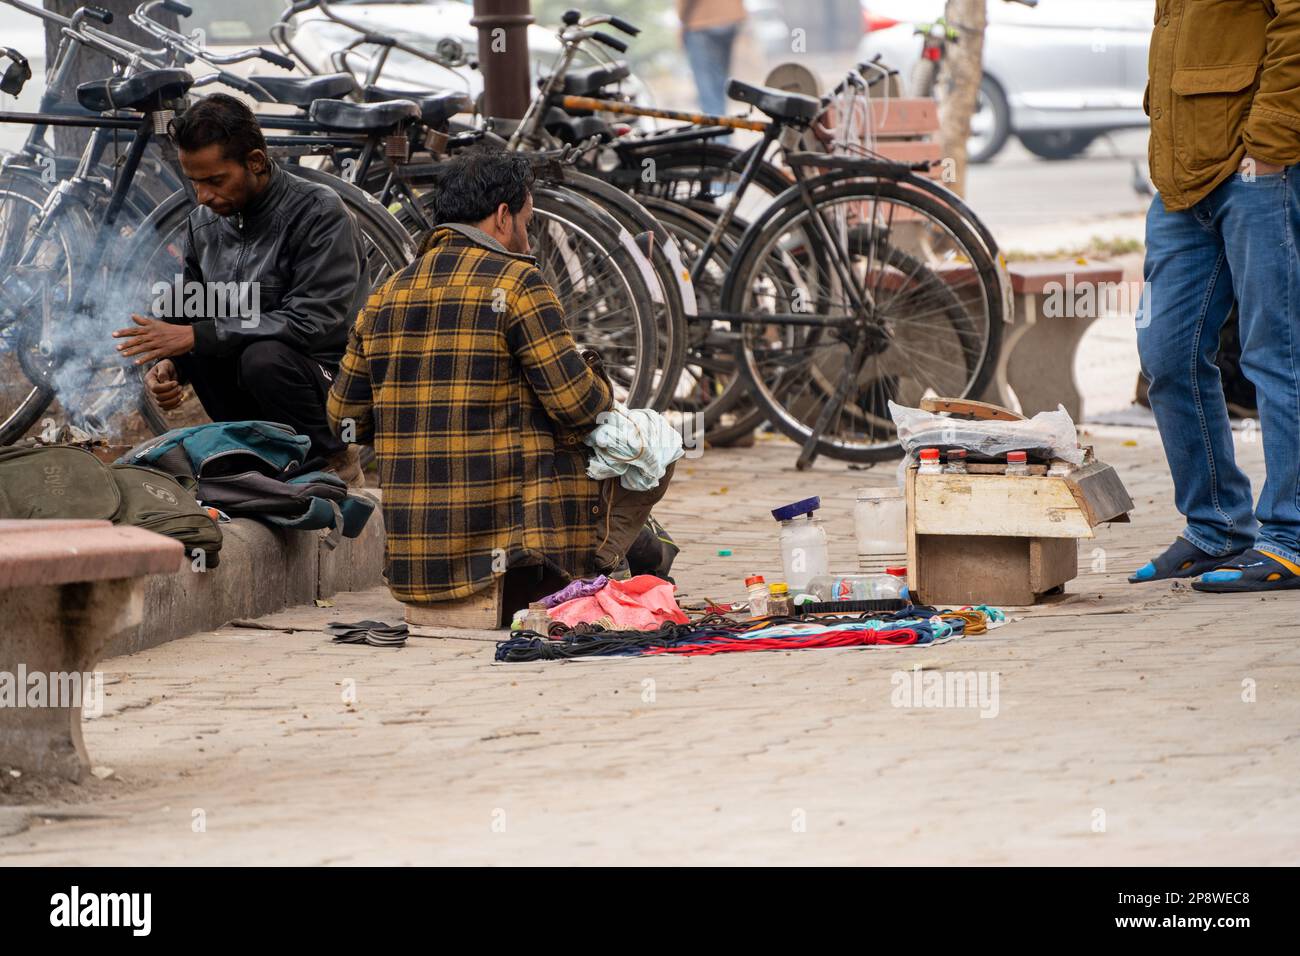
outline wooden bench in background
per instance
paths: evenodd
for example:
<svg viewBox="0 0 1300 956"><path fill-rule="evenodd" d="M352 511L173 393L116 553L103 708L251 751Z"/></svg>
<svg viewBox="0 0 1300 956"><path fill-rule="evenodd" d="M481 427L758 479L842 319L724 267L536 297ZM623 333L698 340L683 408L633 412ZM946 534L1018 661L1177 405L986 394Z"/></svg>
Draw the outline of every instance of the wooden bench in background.
<svg viewBox="0 0 1300 956"><path fill-rule="evenodd" d="M1102 314L1102 307L1111 297L1108 290L1124 280L1121 267L1105 262L1081 263L1073 260L1014 262L1007 264L1014 296L1013 323L1004 327L1000 357L992 380L982 397L987 401L1007 407L1017 406L1027 416L1063 405L1077 424L1084 416L1083 401L1074 371L1077 348L1088 329ZM1069 290L1081 291L1086 284L1093 284L1096 307L1083 314L1046 315L1044 308L1045 300L1060 287L1062 297L1073 298Z"/></svg>
<svg viewBox="0 0 1300 956"><path fill-rule="evenodd" d="M59 690L50 675L91 674L108 642L139 624L142 613L145 576L177 571L184 562L184 548L178 541L141 529L92 520L0 520L0 681L7 677L14 693L27 696L27 686L18 686L19 674L42 674L51 694ZM81 700L46 700L46 707L0 705L0 766L34 774L79 780L90 767L81 732Z"/></svg>

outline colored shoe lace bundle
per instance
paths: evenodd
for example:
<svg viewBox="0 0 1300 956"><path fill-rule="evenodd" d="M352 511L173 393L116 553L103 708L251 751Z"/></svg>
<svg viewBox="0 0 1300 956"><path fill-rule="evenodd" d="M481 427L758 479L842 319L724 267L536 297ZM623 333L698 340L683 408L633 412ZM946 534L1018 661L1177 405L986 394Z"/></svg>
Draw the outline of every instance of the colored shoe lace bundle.
<svg viewBox="0 0 1300 956"><path fill-rule="evenodd" d="M666 623L652 631L612 631L583 624L549 637L525 630L497 644L496 661L525 662L607 656L647 656L667 653L694 656L747 651L883 645L901 646L938 643L982 632L1006 621L1001 610L981 606L946 612L924 606L911 606L893 613L802 620L798 618L769 618L757 621L739 621L713 613L689 624Z"/></svg>

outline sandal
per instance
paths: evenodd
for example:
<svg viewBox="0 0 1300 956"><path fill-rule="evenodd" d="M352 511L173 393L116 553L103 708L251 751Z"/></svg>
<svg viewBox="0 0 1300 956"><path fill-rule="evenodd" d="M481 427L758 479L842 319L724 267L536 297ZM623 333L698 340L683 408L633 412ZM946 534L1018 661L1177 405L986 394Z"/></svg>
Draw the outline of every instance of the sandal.
<svg viewBox="0 0 1300 956"><path fill-rule="evenodd" d="M1180 536L1165 552L1148 563L1129 576L1128 583L1140 583L1177 578L1194 577L1221 567L1240 556L1241 552L1218 556L1210 555Z"/></svg>
<svg viewBox="0 0 1300 956"><path fill-rule="evenodd" d="M1215 570L1204 574L1192 584L1192 588L1198 591L1213 593L1230 593L1300 589L1300 566L1280 557L1252 548Z"/></svg>

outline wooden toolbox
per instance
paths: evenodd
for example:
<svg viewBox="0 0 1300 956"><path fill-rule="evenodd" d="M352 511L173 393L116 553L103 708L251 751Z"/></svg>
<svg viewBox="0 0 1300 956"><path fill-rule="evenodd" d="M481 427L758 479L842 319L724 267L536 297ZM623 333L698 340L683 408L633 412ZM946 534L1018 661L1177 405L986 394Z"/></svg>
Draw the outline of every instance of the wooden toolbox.
<svg viewBox="0 0 1300 956"><path fill-rule="evenodd" d="M1056 592L1078 575L1078 541L1095 537L1094 528L1101 523L1127 520L1133 504L1117 473L1108 464L1092 461L1063 476L1047 476L1045 466L1036 466L1030 476L1006 476L1000 466L971 465L971 474L920 474L913 463L906 479L908 582L911 593L920 603L951 606L978 604L1021 606L1036 603L1042 596Z"/></svg>

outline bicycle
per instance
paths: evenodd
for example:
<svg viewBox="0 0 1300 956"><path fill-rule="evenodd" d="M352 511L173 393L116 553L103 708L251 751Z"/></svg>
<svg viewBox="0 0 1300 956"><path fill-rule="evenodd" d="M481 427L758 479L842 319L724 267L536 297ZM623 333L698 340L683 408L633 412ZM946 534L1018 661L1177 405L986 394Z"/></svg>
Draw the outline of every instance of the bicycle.
<svg viewBox="0 0 1300 956"><path fill-rule="evenodd" d="M700 312L693 326L689 364L703 377L726 378L719 354L730 345L739 374L731 376L706 409L706 428L748 394L771 423L801 444L798 466L806 468L819 453L860 462L895 457L898 449L888 411L889 399L916 402L926 394L978 395L992 373L1009 302L1005 272L990 234L958 198L917 173L927 167L888 162L861 143L833 142L830 154L794 150L849 86L862 98L871 84L851 73L831 95L817 99L731 80L728 95L768 115L767 122L643 108L613 100L567 94L559 87L574 47L590 37L577 13L570 13L561 32L562 54L515 135L521 138L545 133L541 118L549 107L676 118L713 127L760 131L760 141L742 154L744 163L693 263L697 282L725 241L739 205L765 166L764 156L777 143L792 177L786 188L748 225L727 266L720 310ZM913 350L900 357L910 335Z"/></svg>
<svg viewBox="0 0 1300 956"><path fill-rule="evenodd" d="M122 364L106 343L107 327L95 318L112 313L120 320L150 301L125 290L124 279L139 274L147 255L165 249L175 274L179 249L174 222L183 222L193 201L188 189L178 189L124 234L132 188L151 143L166 142L166 124L195 83L183 70L142 68L157 53L82 27L87 16L104 24L106 11L83 7L68 19L41 10L36 14L59 23L66 53L84 46L102 52L122 67L121 75L79 86L77 96L83 115L0 113L0 122L26 123L41 128L63 125L95 129L72 175L50 186L17 165L6 169L1 238L6 273L0 280L0 367L4 368L0 431L0 444L23 436L58 395L66 413L91 431L127 434L135 425L125 419L139 413L157 428L148 406L123 395L146 396L137 369ZM368 282L410 261L413 252L408 235L376 201L346 183L335 185L359 223L367 246ZM107 131L131 132L127 154L110 185L97 175ZM159 228L174 241L157 241ZM172 170L177 181L185 182L178 168ZM123 416L115 429L109 423Z"/></svg>
<svg viewBox="0 0 1300 956"><path fill-rule="evenodd" d="M606 352L607 367L620 368L629 404L662 407L670 398L685 357L684 342L685 317L695 311L694 293L673 236L633 198L599 180L574 172L570 161L556 162L558 152L529 151L538 162L539 185L534 194L535 208L552 233L548 249L534 248L541 260L555 267L563 261L571 264L553 278L580 342ZM416 236L428 231L435 220L437 159L448 150L477 144L488 147L511 148L487 128L450 138L442 134L433 140L412 136L412 150L425 149L433 162L405 164L399 177L372 157L335 156L335 162L353 160L351 176L386 203L397 203L399 217ZM593 321L590 295L571 301L565 290L577 286L589 291L602 285L599 272L590 278L574 274L572 251L556 254L559 223L567 216L579 216L575 231L578 245L604 249L603 257L586 253L595 267L629 275L622 285L633 287L616 311L638 313L650 310L647 327L639 316L634 346L629 338L620 348L625 360L609 355L610 342L593 336L611 320ZM346 51L361 42L377 44L379 51L361 82L361 96L366 99L403 97L429 103L447 95L428 91L396 90L377 85L391 48L446 66L439 55L403 45L397 40L371 30L343 49L334 66L346 66ZM297 53L284 39L289 18L308 9L319 8L323 15L355 31L363 27L337 14L326 0L304 0L287 8L271 34L282 47ZM643 352L654 359L641 368Z"/></svg>

